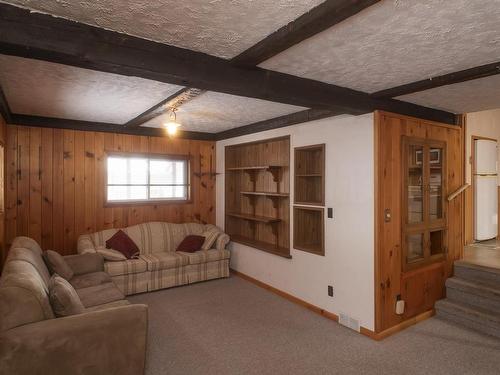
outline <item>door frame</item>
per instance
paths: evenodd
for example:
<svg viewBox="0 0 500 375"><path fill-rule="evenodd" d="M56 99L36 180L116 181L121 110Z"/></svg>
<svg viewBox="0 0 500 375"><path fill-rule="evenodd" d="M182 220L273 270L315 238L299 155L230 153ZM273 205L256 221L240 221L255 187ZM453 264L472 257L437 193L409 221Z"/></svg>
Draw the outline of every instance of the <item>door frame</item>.
<svg viewBox="0 0 500 375"><path fill-rule="evenodd" d="M471 166L471 185L470 190L471 192L469 200L468 205L466 203L466 212L471 215L469 233L471 233L472 237L469 242L465 241L465 245L466 244L474 243L475 233L474 229L475 227L475 216L474 211L475 207L474 200L475 195L474 180L474 175L476 171L475 148L475 141L480 140L487 140L496 142L498 146L498 140L493 138L475 135L471 135L471 150L469 162ZM500 201L497 208L497 213L499 213ZM497 239L500 233L500 230L498 230L497 231ZM497 181L497 195L499 190ZM498 225L500 229L500 220ZM498 154L497 157L498 160Z"/></svg>

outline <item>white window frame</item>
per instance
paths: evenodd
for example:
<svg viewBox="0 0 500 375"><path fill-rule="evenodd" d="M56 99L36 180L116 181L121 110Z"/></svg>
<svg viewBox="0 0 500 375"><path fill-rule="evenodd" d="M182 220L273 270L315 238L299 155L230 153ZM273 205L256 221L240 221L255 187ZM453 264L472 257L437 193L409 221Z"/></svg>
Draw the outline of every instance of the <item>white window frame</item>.
<svg viewBox="0 0 500 375"><path fill-rule="evenodd" d="M105 168L105 199L106 205L148 204L169 203L191 203L191 159L189 155L177 155L155 154L127 153L119 152L111 152L106 153ZM108 178L109 178L107 169L108 165L108 157L118 157L131 159L135 158L147 159L148 169L146 184L108 184ZM151 184L150 179L151 181L150 162L154 160L169 161L183 161L186 163L185 174L185 184ZM147 186L147 199L142 199L108 200L108 186ZM179 198L175 197L171 198L150 198L150 188L153 186L182 186L186 187L186 198Z"/></svg>

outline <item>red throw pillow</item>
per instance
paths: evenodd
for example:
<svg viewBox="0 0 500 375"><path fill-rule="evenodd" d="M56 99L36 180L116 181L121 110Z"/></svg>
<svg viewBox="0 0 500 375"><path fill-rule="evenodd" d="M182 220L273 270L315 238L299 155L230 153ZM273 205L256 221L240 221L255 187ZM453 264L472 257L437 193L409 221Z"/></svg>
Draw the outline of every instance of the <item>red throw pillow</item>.
<svg viewBox="0 0 500 375"><path fill-rule="evenodd" d="M177 251L181 251L191 253L200 250L205 240L205 237L196 235L187 235L178 246L176 250Z"/></svg>
<svg viewBox="0 0 500 375"><path fill-rule="evenodd" d="M111 238L106 241L106 248L116 250L122 253L127 259L131 259L137 257L139 254L139 250L137 246L134 242L126 233L120 230L114 234Z"/></svg>

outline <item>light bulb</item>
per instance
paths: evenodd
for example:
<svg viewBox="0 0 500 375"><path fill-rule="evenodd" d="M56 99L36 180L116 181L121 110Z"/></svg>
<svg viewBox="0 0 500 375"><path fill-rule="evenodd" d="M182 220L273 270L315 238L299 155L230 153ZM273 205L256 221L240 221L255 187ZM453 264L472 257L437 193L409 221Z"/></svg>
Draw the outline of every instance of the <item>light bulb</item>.
<svg viewBox="0 0 500 375"><path fill-rule="evenodd" d="M165 129L166 127L167 133L171 136L172 136L176 135L178 127L182 126L178 123L173 121L170 121L164 124Z"/></svg>

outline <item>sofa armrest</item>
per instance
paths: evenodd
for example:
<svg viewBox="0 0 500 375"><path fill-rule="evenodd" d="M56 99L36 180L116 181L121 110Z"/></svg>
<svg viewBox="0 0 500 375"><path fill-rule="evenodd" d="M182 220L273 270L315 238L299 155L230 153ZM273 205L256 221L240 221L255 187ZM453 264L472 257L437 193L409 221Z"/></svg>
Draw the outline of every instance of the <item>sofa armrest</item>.
<svg viewBox="0 0 500 375"><path fill-rule="evenodd" d="M229 235L224 232L221 231L221 232L217 238L215 245L216 249L219 250L225 249L230 240L230 239Z"/></svg>
<svg viewBox="0 0 500 375"><path fill-rule="evenodd" d="M64 258L70 267L73 271L75 275L87 274L88 273L104 271L104 259L102 255L98 253L88 253L86 254L81 254L64 256Z"/></svg>
<svg viewBox="0 0 500 375"><path fill-rule="evenodd" d="M92 240L91 236L87 234L86 234L79 236L77 243L77 250L78 254L94 253L96 252L96 248L93 241Z"/></svg>
<svg viewBox="0 0 500 375"><path fill-rule="evenodd" d="M145 364L147 329L147 305L130 305L61 318L51 319L14 328L0 333L0 374L15 374L20 375L47 374L56 375L79 374L110 375L108 374L132 375L143 374Z"/></svg>

